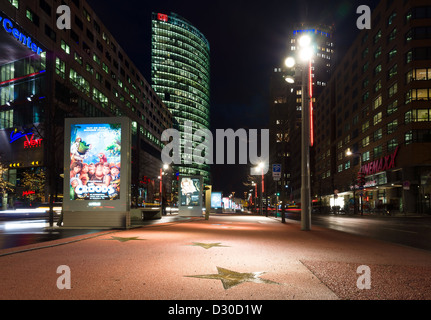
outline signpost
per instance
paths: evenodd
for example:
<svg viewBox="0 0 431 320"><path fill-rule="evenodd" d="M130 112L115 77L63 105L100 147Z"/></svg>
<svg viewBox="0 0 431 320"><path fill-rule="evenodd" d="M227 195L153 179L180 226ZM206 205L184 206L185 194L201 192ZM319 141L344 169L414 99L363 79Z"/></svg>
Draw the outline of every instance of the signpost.
<svg viewBox="0 0 431 320"><path fill-rule="evenodd" d="M273 171L272 173L274 181L279 181L281 178L281 164L273 164Z"/></svg>

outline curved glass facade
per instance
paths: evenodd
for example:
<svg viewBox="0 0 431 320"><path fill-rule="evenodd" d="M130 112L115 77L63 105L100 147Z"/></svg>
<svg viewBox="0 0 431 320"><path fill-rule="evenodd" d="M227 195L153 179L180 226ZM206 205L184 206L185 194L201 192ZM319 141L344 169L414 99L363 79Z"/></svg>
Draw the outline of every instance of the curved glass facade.
<svg viewBox="0 0 431 320"><path fill-rule="evenodd" d="M188 140L194 149L201 142L193 142L192 137L187 135L187 132L205 129L210 130L210 46L203 34L183 18L173 13L167 15L153 12L152 19L152 87L171 112L175 119L175 129L180 130L184 145ZM176 168L179 173L185 175L202 175L206 184L210 183L210 166L204 163L204 157L198 158L194 154L192 164L185 164L184 160L191 160L183 157L181 165ZM187 130L184 126L187 121L192 123L193 128Z"/></svg>

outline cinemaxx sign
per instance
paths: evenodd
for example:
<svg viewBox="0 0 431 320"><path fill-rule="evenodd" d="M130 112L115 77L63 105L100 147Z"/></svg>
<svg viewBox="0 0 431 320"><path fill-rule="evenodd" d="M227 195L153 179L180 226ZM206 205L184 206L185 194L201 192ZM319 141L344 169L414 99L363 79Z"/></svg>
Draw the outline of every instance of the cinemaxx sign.
<svg viewBox="0 0 431 320"><path fill-rule="evenodd" d="M362 166L361 171L363 173L366 175L371 175L384 171L390 170L394 168L395 168L395 161L399 148L398 146L393 153L389 155L382 157L378 160L372 161Z"/></svg>

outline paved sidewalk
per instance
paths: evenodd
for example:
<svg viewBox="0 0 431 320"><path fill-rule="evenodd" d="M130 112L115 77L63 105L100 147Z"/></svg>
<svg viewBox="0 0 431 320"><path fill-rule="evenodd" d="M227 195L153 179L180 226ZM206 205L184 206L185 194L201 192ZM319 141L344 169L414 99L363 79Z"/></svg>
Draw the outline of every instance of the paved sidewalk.
<svg viewBox="0 0 431 320"><path fill-rule="evenodd" d="M209 221L202 218L186 219L179 217L128 230L110 230L23 247L0 250L0 299L58 300L62 299L77 300L257 300L427 300L431 299L431 252L416 249L313 226L313 231L301 231L299 223L289 219L285 225L276 219L261 216L220 214L210 216ZM64 269L57 271L59 266L66 266L70 271L71 289L58 289L66 283ZM370 282L370 289L358 289L358 279L360 287Z"/></svg>

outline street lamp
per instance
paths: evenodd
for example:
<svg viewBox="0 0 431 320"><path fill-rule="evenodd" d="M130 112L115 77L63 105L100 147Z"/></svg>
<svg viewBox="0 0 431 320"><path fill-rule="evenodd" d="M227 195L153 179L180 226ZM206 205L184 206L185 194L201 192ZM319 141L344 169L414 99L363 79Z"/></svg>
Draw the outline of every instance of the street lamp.
<svg viewBox="0 0 431 320"><path fill-rule="evenodd" d="M166 202L163 198L163 176L168 169L169 169L169 165L165 163L161 169L160 167L160 191L159 189L160 195L160 202L162 211L162 215L165 215L166 213Z"/></svg>
<svg viewBox="0 0 431 320"><path fill-rule="evenodd" d="M362 153L360 152L352 152L350 148L349 147L346 151L346 155L348 156L357 155L359 158L359 174L363 173L362 172ZM360 203L359 205L361 216L363 215L363 190L360 190ZM359 186L359 181L358 184Z"/></svg>
<svg viewBox="0 0 431 320"><path fill-rule="evenodd" d="M262 214L263 210L263 203L264 185L264 172L265 164L264 162L260 162L256 168L255 167L256 172L261 172L261 188L260 205L260 214Z"/></svg>
<svg viewBox="0 0 431 320"><path fill-rule="evenodd" d="M311 228L311 203L310 180L310 148L313 144L312 107L312 79L311 74L313 50L311 43L311 37L305 35L298 39L299 49L299 57L303 64L297 64L294 58L290 57L285 60L285 63L288 68L293 68L297 65L297 69L301 71L302 80L301 87L301 100L302 126L301 167L301 229L308 232ZM290 78L286 79L287 82L292 83Z"/></svg>
<svg viewBox="0 0 431 320"><path fill-rule="evenodd" d="M254 187L255 195L254 200L255 198L254 203L254 210L256 214L257 208L256 204L257 200L257 184L254 182L252 182L252 186Z"/></svg>

